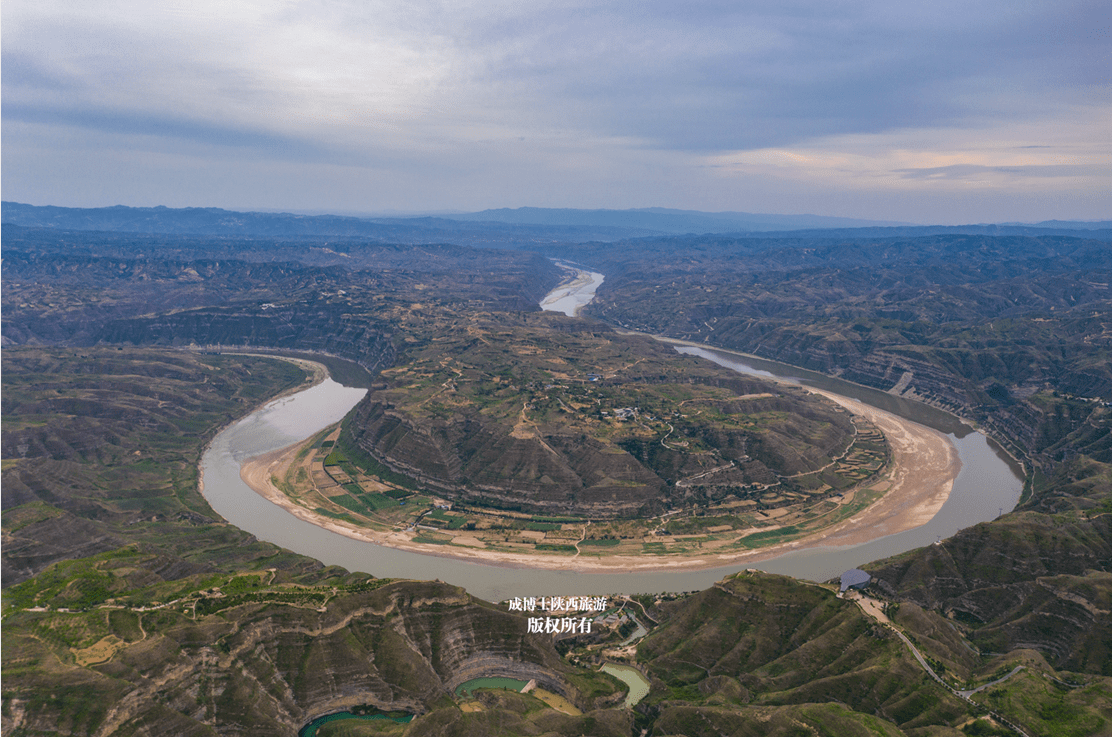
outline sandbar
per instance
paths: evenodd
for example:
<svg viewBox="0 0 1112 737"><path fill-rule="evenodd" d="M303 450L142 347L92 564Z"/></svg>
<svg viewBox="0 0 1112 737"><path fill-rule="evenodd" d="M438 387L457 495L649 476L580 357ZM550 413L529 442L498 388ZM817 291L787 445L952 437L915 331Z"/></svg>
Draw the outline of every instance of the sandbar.
<svg viewBox="0 0 1112 737"><path fill-rule="evenodd" d="M889 488L877 501L854 516L807 537L754 550L659 556L618 555L597 557L546 555L542 553L519 554L476 548L415 543L402 531L377 531L321 515L294 502L272 483L272 477L283 478L307 440L246 460L241 468L241 478L253 490L301 519L341 535L374 544L437 557L446 557L505 567L562 570L591 573L642 572L698 570L763 561L787 552L818 546L852 546L924 525L935 515L948 498L961 467L957 451L947 436L933 429L851 399L820 390L810 389L875 424L887 437L893 458L884 476L868 485L888 483Z"/></svg>

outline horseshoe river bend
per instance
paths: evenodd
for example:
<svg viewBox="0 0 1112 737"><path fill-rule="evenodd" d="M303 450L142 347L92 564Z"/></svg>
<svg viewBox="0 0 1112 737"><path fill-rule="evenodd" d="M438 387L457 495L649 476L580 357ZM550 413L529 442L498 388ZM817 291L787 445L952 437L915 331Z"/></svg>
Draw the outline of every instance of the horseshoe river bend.
<svg viewBox="0 0 1112 737"><path fill-rule="evenodd" d="M202 459L203 493L215 511L229 522L261 539L321 561L380 577L440 580L457 585L490 602L518 596L575 595L701 590L744 567L819 581L834 577L850 568L929 544L1015 508L1023 486L1020 467L991 441L948 413L882 392L783 364L699 346L676 344L677 351L696 354L737 371L803 384L836 400L857 402L947 435L961 463L947 498L924 524L889 534L881 527L846 544L806 543L762 560L694 570L669 570L665 561L659 570L591 572L494 565L397 549L347 537L299 518L255 492L241 477L241 465L249 459L298 443L339 420L360 401L367 389L343 386L330 378L299 393L274 401L223 430L213 440ZM589 300L598 284L587 278L583 301ZM581 282L589 272L579 272Z"/></svg>

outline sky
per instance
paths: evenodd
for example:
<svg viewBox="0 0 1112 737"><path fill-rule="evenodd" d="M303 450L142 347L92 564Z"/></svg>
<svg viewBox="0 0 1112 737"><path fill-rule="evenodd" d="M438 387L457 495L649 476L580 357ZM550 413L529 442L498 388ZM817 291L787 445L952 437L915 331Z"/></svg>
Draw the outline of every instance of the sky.
<svg viewBox="0 0 1112 737"><path fill-rule="evenodd" d="M826 215L940 224L1112 218L1112 3L1008 0L919 3L824 0L728 2L500 2L210 0L4 0L0 25L3 200L77 207L123 205L380 213L470 211L502 207L675 208L711 211Z"/></svg>

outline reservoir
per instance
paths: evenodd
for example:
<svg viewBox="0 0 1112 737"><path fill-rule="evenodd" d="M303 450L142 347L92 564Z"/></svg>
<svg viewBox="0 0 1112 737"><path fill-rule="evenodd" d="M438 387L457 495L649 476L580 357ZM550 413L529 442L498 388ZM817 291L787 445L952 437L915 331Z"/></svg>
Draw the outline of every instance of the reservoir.
<svg viewBox="0 0 1112 737"><path fill-rule="evenodd" d="M350 388L330 380L292 396L277 400L220 432L202 458L203 494L215 511L231 523L261 539L326 563L384 578L437 579L466 588L472 594L489 601L500 601L517 596L578 596L623 593L681 592L701 590L746 566L820 582L871 561L921 547L1015 508L1023 486L1017 464L984 436L943 411L798 368L702 348L681 348L686 352L695 352L738 371L790 379L848 396L947 433L958 451L962 466L949 497L937 514L926 525L854 546L837 547L819 546L795 550L772 559L696 571L667 571L635 573L600 573L504 567L393 549L349 538L297 518L253 491L240 478L240 464L248 458L291 445L340 420L364 396L366 389Z"/></svg>

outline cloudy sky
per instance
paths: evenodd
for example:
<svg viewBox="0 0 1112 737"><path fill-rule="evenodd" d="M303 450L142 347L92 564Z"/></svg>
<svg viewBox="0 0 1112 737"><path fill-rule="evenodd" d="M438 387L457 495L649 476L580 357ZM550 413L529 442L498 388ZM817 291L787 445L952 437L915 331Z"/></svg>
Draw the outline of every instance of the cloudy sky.
<svg viewBox="0 0 1112 737"><path fill-rule="evenodd" d="M764 2L555 2L295 1L5 0L2 7L2 192L4 200L72 206L154 205L359 212L474 210L492 207L673 208L835 215L916 222L958 223L1112 218L1112 3L1004 0L920 3L819 0Z"/></svg>

